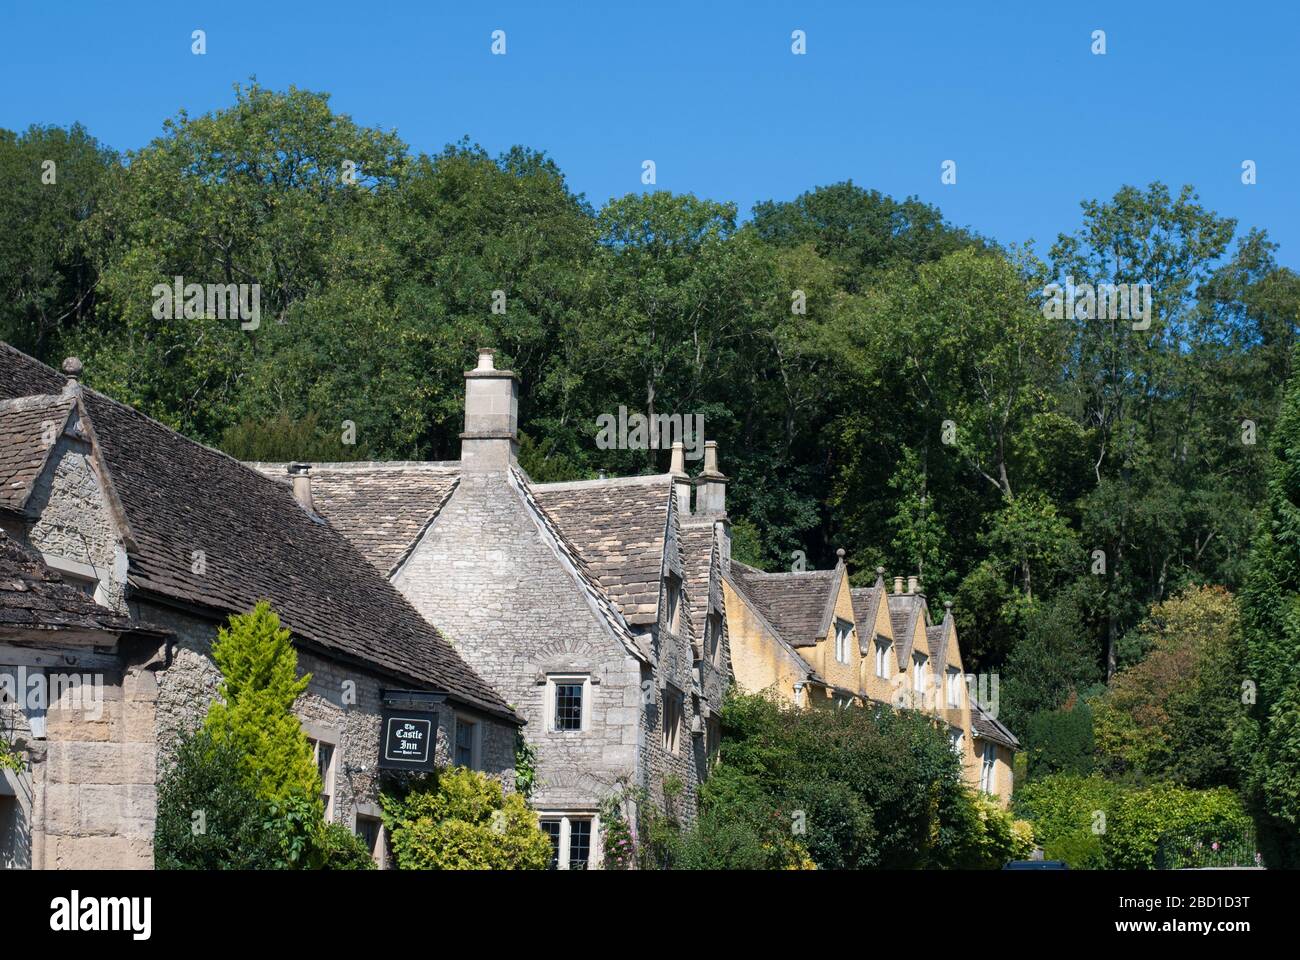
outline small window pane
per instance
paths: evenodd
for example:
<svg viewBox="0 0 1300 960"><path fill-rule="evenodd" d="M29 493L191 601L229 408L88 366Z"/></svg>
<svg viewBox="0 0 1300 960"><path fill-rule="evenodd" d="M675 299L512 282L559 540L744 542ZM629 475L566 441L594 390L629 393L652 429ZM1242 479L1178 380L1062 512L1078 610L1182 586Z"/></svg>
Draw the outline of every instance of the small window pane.
<svg viewBox="0 0 1300 960"><path fill-rule="evenodd" d="M561 829L561 822L557 819L542 819L540 823L541 828L549 837L552 847L552 856L549 869L558 869L559 861Z"/></svg>
<svg viewBox="0 0 1300 960"><path fill-rule="evenodd" d="M581 730L582 724L582 707L583 685L580 681L576 683L557 683L555 687L556 694L555 711L555 729L560 731L569 730Z"/></svg>
<svg viewBox="0 0 1300 960"><path fill-rule="evenodd" d="M455 741L455 763L460 766L473 767L473 744L475 724L458 718L456 722Z"/></svg>
<svg viewBox="0 0 1300 960"><path fill-rule="evenodd" d="M569 864L569 868L573 870L584 870L588 868L588 862L591 844L591 820L570 820Z"/></svg>

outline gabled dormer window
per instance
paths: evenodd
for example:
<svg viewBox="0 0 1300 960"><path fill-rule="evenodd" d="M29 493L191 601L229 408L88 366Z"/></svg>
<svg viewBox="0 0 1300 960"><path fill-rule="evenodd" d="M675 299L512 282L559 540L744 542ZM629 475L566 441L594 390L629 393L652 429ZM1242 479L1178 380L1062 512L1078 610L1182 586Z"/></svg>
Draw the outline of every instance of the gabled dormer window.
<svg viewBox="0 0 1300 960"><path fill-rule="evenodd" d="M835 625L835 656L837 661L841 663L850 663L850 643L853 633L853 624L846 621L837 619Z"/></svg>

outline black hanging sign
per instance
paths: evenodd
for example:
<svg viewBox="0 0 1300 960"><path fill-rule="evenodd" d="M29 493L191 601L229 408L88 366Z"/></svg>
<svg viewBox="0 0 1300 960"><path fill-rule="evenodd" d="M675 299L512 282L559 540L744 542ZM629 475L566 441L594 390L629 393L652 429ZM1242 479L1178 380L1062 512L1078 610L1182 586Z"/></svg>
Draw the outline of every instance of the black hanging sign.
<svg viewBox="0 0 1300 960"><path fill-rule="evenodd" d="M379 767L386 769L396 769L416 771L430 771L436 768L436 755L437 713L429 708L445 700L445 695L420 691L385 691L383 708L381 712L382 724Z"/></svg>

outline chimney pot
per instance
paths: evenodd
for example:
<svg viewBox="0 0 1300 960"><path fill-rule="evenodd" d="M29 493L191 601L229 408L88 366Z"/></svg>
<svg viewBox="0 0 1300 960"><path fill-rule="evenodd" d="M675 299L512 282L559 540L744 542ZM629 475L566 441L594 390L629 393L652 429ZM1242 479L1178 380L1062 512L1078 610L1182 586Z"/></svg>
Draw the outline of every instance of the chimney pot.
<svg viewBox="0 0 1300 960"><path fill-rule="evenodd" d="M901 575L894 577L894 593L900 595L904 593L904 579Z"/></svg>
<svg viewBox="0 0 1300 960"><path fill-rule="evenodd" d="M310 473L311 465L306 463L298 462L293 462L287 465L287 471L291 477L293 495L301 507L309 513L315 514L311 485Z"/></svg>
<svg viewBox="0 0 1300 960"><path fill-rule="evenodd" d="M716 441L706 441L705 446L705 460L702 472L715 474L719 473L717 456L717 445Z"/></svg>
<svg viewBox="0 0 1300 960"><path fill-rule="evenodd" d="M919 581L917 576L908 576L908 594L915 594L919 593Z"/></svg>
<svg viewBox="0 0 1300 960"><path fill-rule="evenodd" d="M477 370L495 370L494 362L495 348L479 348L478 355Z"/></svg>
<svg viewBox="0 0 1300 960"><path fill-rule="evenodd" d="M669 472L675 475L685 475L684 456L684 443L681 441L675 441L672 445Z"/></svg>

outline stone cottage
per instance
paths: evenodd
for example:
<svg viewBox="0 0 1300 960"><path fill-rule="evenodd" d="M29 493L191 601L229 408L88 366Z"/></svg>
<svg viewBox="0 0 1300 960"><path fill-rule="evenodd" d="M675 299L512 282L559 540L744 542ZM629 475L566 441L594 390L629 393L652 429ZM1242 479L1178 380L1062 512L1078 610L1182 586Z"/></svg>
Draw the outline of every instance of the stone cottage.
<svg viewBox="0 0 1300 960"><path fill-rule="evenodd" d="M526 739L536 753L536 785L531 799L553 841L557 868L587 868L601 863L601 806L615 797L629 816L639 799L686 823L695 816L696 790L719 743L718 709L730 678L721 578L725 513L720 492L727 478L707 470L700 480L696 513L679 445L667 474L557 483L533 483L517 463L518 378L495 366L494 351L484 349L466 379L465 423L460 461L316 464L310 467L311 495L319 510L441 631L453 639L457 651L527 719ZM286 483L289 464L252 464L267 475Z"/></svg>
<svg viewBox="0 0 1300 960"><path fill-rule="evenodd" d="M178 732L199 722L216 690L218 674L208 652L219 625L265 598L291 632L301 669L313 678L296 707L320 764L327 816L352 826L382 859L385 846L377 803L381 710L385 694L417 692L436 702L436 756L510 779L521 718L345 536L317 513L301 480L295 487L271 481L220 452L196 444L138 412L79 384L80 363L66 361L63 375L0 343L0 529L105 609L102 633L89 640L107 698L122 697L105 724L27 724L15 741L28 761L13 790L27 798L26 845L32 866L150 867L157 775ZM0 640L0 671L26 666L71 643L66 634Z"/></svg>

